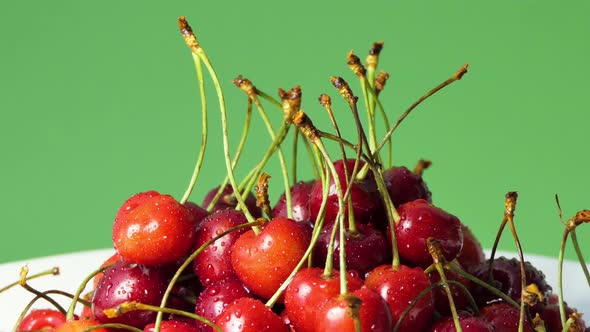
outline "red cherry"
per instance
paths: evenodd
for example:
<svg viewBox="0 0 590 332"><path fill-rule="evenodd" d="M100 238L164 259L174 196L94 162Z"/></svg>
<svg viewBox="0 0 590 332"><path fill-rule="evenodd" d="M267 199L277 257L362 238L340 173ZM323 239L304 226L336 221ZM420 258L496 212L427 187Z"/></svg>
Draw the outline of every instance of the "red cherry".
<svg viewBox="0 0 590 332"><path fill-rule="evenodd" d="M150 191L138 193L134 195L127 199L119 209L116 215L115 220L119 219L123 219L127 217L127 215L137 207L144 204L147 201L154 197L162 195L158 191Z"/></svg>
<svg viewBox="0 0 590 332"><path fill-rule="evenodd" d="M506 303L496 303L483 307L480 311L482 317L495 327L494 332L513 332L518 330L520 314L520 310ZM535 332L525 317L524 332Z"/></svg>
<svg viewBox="0 0 590 332"><path fill-rule="evenodd" d="M403 313L409 306L412 301L417 297L419 293L429 287L430 283L424 272L421 268L413 268L403 265L401 265L395 269L390 265L382 265L369 272L365 280L365 286L380 294L383 299L388 303L393 320L394 327L400 319ZM417 302L412 308L409 313L401 324L400 331L424 331L430 324L434 311L434 302L432 293L429 292Z"/></svg>
<svg viewBox="0 0 590 332"><path fill-rule="evenodd" d="M238 238L231 249L232 265L237 276L253 293L266 300L272 296L289 275L303 256L311 240L311 230L308 226L286 218L274 218L264 226L260 234L256 235L253 230L247 231Z"/></svg>
<svg viewBox="0 0 590 332"><path fill-rule="evenodd" d="M225 332L287 332L288 330L282 319L260 301L249 297L245 297L236 300L226 307L223 311L214 322Z"/></svg>
<svg viewBox="0 0 590 332"><path fill-rule="evenodd" d="M357 180L352 183L351 194L354 215L356 220L365 223L372 223L382 221L384 212L382 208L381 199L372 173L370 171L362 181ZM338 202L336 185L333 176L330 179L330 186L325 214L325 226L328 226L334 222L338 211ZM315 221L319 212L323 195L322 182L318 180L315 183L310 194L310 201L309 205L312 223ZM344 164L342 160L334 162L334 167L338 176L343 193L347 191L346 178L350 178L355 162L353 159L348 159L346 163L347 167L347 174L345 175L344 168ZM365 162L359 161L359 169L363 166ZM345 209L347 215L349 209Z"/></svg>
<svg viewBox="0 0 590 332"><path fill-rule="evenodd" d="M186 321L172 320L168 321L162 321L160 327L160 332L201 332L201 329L194 325ZM147 325L143 328L144 332L155 332L155 323L151 323Z"/></svg>
<svg viewBox="0 0 590 332"><path fill-rule="evenodd" d="M231 249L233 244L247 229L243 228L226 235L214 242L203 250L195 259L193 263L193 270L205 287L215 281L219 281L231 276L235 276L231 261ZM231 228L247 222L245 215L242 212L234 210L222 210L213 213L204 219L196 233L195 242L195 249Z"/></svg>
<svg viewBox="0 0 590 332"><path fill-rule="evenodd" d="M317 313L317 308L324 302L337 297L340 293L340 285L339 274L336 270L331 278L323 276L324 270L320 268L302 268L295 276L285 291L285 311L296 331L303 332L314 331L315 327L315 317ZM358 289L362 286L362 281L356 272L347 274L347 285L349 291L354 291Z"/></svg>
<svg viewBox="0 0 590 332"><path fill-rule="evenodd" d="M383 233L370 224L356 224L357 230L355 233L348 231L346 234L346 241L345 245L346 257L346 268L349 270L354 270L358 272L360 276L363 276L371 270L380 265L384 264L390 259L392 250ZM328 228L323 229L314 248L313 255L314 266L321 267L325 265L328 248L332 230L329 226ZM336 270L340 267L339 260L340 244L338 235L334 242L334 246L333 265Z"/></svg>
<svg viewBox="0 0 590 332"><path fill-rule="evenodd" d="M130 325L138 328L142 328L155 319L156 312L139 310L128 312L120 316L113 318L108 318L105 314L103 310L113 308L125 302L134 301L146 304L159 306L167 284L166 278L160 270L135 264L129 264L121 262L106 270L95 291L92 301L93 314L100 323L121 323Z"/></svg>
<svg viewBox="0 0 590 332"><path fill-rule="evenodd" d="M196 314L212 321L214 321L229 304L238 299L244 297L251 297L250 293L238 279L234 277L228 277L228 278L212 283L204 289L198 297L195 309ZM211 327L203 323L197 323L197 326L201 327L202 332L210 331L214 331Z"/></svg>
<svg viewBox="0 0 590 332"><path fill-rule="evenodd" d="M213 212L221 210L235 209L238 203L236 198L232 196L233 192L233 187L230 185L226 185L220 198L210 211ZM260 208L256 204L256 197L250 194L244 198L246 206L254 218L258 218L262 216L262 212ZM206 209L216 195L219 188L218 186L207 193L203 200L201 206Z"/></svg>
<svg viewBox="0 0 590 332"><path fill-rule="evenodd" d="M393 329L391 313L385 300L377 293L365 287L362 287L351 294L361 301L359 315L361 331L379 331L388 332ZM332 299L322 304L318 311L316 318L316 331L324 331L355 332L355 325L351 313L350 305L352 300L350 296L343 295Z"/></svg>
<svg viewBox="0 0 590 332"><path fill-rule="evenodd" d="M83 332L96 325L100 325L99 321L93 320L68 320L52 331L55 332ZM105 328L92 328L91 330L95 332L110 332Z"/></svg>
<svg viewBox="0 0 590 332"><path fill-rule="evenodd" d="M115 252L115 253L101 264L100 268L119 262L123 260L119 254L120 253ZM99 282L103 275L103 272L99 272L101 273L96 274L93 279L93 284L95 290Z"/></svg>
<svg viewBox="0 0 590 332"><path fill-rule="evenodd" d="M398 207L405 203L413 201L417 199L424 199L430 203L432 202L431 193L420 175L414 173L404 166L400 166L398 167L393 167L383 172L383 176L388 192L395 207Z"/></svg>
<svg viewBox="0 0 590 332"><path fill-rule="evenodd" d="M152 197L142 198L141 203L133 208L125 209L123 214L119 213L113 226L113 240L115 248L124 260L128 262L149 265L161 264L174 261L184 256L193 245L195 229L195 222L193 216L187 208L168 195L156 195ZM126 202L124 206L131 205ZM130 200L135 201L132 197Z"/></svg>
<svg viewBox="0 0 590 332"><path fill-rule="evenodd" d="M432 263L432 258L427 249L426 240L430 237L434 238L438 240L444 257L449 261L453 260L460 253L463 243L463 235L461 231L460 222L458 218L430 204L425 200L420 199L402 205L397 209L401 219L395 229L399 253L401 258L412 265L417 265L425 268Z"/></svg>
<svg viewBox="0 0 590 332"><path fill-rule="evenodd" d="M461 228L463 235L463 246L457 258L461 266L466 270L468 270L472 267L485 262L486 258L481 244L475 236L467 225L461 223Z"/></svg>
<svg viewBox="0 0 590 332"><path fill-rule="evenodd" d="M313 223L311 216L309 209L309 201L311 190L315 182L311 181L305 182L301 181L292 186L290 190L291 194L293 218L295 221L307 223ZM285 193L283 193L274 207L272 211L273 217L282 217L286 218L288 217Z"/></svg>
<svg viewBox="0 0 590 332"><path fill-rule="evenodd" d="M28 313L23 319L19 325L17 331L31 331L48 330L52 330L56 328L62 324L66 321L66 316L58 310L52 309L36 309Z"/></svg>
<svg viewBox="0 0 590 332"><path fill-rule="evenodd" d="M209 212L205 209L192 202L187 202L183 204L191 213L193 215L195 223L197 227L198 228L203 219L209 215Z"/></svg>
<svg viewBox="0 0 590 332"><path fill-rule="evenodd" d="M495 331L493 326L484 319L480 317L474 317L472 314L462 311L459 314L459 320L461 328L465 332L491 332ZM448 316L443 318L442 318L433 324L429 330L429 332L455 332L456 330L454 321L452 317Z"/></svg>

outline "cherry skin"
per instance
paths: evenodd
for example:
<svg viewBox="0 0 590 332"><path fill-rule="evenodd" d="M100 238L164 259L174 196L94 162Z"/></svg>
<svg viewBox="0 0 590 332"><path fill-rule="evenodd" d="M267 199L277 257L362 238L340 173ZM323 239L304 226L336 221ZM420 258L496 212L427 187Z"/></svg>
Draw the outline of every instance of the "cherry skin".
<svg viewBox="0 0 590 332"><path fill-rule="evenodd" d="M395 207L398 207L405 203L419 199L423 199L431 203L432 203L431 193L426 184L420 175L414 173L404 166L399 166L397 167L393 167L384 171L383 176L387 190Z"/></svg>
<svg viewBox="0 0 590 332"><path fill-rule="evenodd" d="M205 287L215 281L219 281L231 276L236 276L231 261L231 249L234 242L248 229L244 228L228 234L217 240L207 247L197 256L193 262L193 270ZM248 222L245 216L242 212L234 210L221 210L213 213L204 219L196 233L194 249L196 249L212 239L231 228Z"/></svg>
<svg viewBox="0 0 590 332"><path fill-rule="evenodd" d="M102 268L115 263L122 261L122 259L119 253L115 252L115 253L102 263L100 267ZM96 274L93 279L93 283L94 289L96 288L100 280L104 274L105 273L101 272L97 274Z"/></svg>
<svg viewBox="0 0 590 332"><path fill-rule="evenodd" d="M467 225L461 223L461 228L463 235L463 246L457 258L461 266L466 270L468 270L472 267L485 262L486 258L481 244L475 236Z"/></svg>
<svg viewBox="0 0 590 332"><path fill-rule="evenodd" d="M378 266L384 264L390 259L392 250L384 234L378 230L371 224L356 224L357 229L356 232L347 231L345 247L346 255L346 268L349 270L356 270L361 277ZM313 255L314 266L321 267L325 265L332 228L324 228L314 248ZM336 270L340 267L339 259L340 246L339 236L337 235L334 242L333 266Z"/></svg>
<svg viewBox="0 0 590 332"><path fill-rule="evenodd" d="M162 321L160 328L160 332L201 332L201 329L194 325L186 321L174 320L168 321ZM155 332L155 323L151 323L147 325L143 328L144 332Z"/></svg>
<svg viewBox="0 0 590 332"><path fill-rule="evenodd" d="M496 303L483 307L480 311L482 317L494 326L494 332L513 332L518 330L520 314L520 310L506 303ZM523 332L535 332L525 317Z"/></svg>
<svg viewBox="0 0 590 332"><path fill-rule="evenodd" d="M47 330L51 330L63 324L66 320L66 316L58 310L52 309L36 309L28 313L23 319L19 325L18 331L32 331Z"/></svg>
<svg viewBox="0 0 590 332"><path fill-rule="evenodd" d="M245 297L236 300L227 306L215 321L215 324L221 328L225 332L287 332L287 327L281 318L259 300L249 297Z"/></svg>
<svg viewBox="0 0 590 332"><path fill-rule="evenodd" d="M463 236L459 219L453 215L446 212L441 209L430 204L425 200L420 199L402 205L397 209L401 219L395 228L399 253L400 257L411 265L417 265L425 268L432 263L432 258L428 251L426 241L430 237L437 239L439 241L442 252L447 261L453 260L460 253L463 243Z"/></svg>
<svg viewBox="0 0 590 332"><path fill-rule="evenodd" d="M203 219L209 215L209 212L205 209L192 202L186 202L184 205L191 213L193 215L196 226L198 228Z"/></svg>
<svg viewBox="0 0 590 332"><path fill-rule="evenodd" d="M235 209L238 203L236 198L232 195L233 193L233 187L230 185L226 185L220 198L210 211L213 212L221 210ZM244 198L244 202L250 213L256 218L262 217L262 212L260 208L256 206L256 198L250 194ZM208 192L204 198L201 207L207 208L217 193L219 187L216 187Z"/></svg>
<svg viewBox="0 0 590 332"><path fill-rule="evenodd" d="M284 301L285 307L284 313L289 317L291 323L296 331L301 332L315 331L315 318L317 313L317 309L325 302L337 297L340 293L340 285L339 272L334 271L332 276L324 276L324 270L320 268L302 268L295 276L291 282L286 288ZM364 284L356 272L351 272L346 275L347 283L347 287L349 291L354 291L360 288Z"/></svg>
<svg viewBox="0 0 590 332"><path fill-rule="evenodd" d="M469 313L460 310L459 315L459 320L462 331L467 332L491 332L495 331L493 325L492 325L484 319L480 317L476 317ZM429 332L455 332L456 330L454 321L452 317L446 316L437 321L430 327Z"/></svg>
<svg viewBox="0 0 590 332"><path fill-rule="evenodd" d="M125 302L134 301L146 304L159 306L167 284L166 278L160 270L139 265L120 262L104 271L104 275L101 279L95 291L92 301L93 314L98 321L102 323L121 323L130 325L138 328L142 328L155 319L156 312L139 310L128 312L120 316L113 318L108 318L105 314L103 310L113 308Z"/></svg>
<svg viewBox="0 0 590 332"><path fill-rule="evenodd" d="M229 304L238 299L244 297L251 297L250 291L245 288L241 281L234 277L230 277L212 283L202 291L197 300L195 309L195 313L213 322ZM197 322L197 326L200 327L202 332L210 331L214 331L211 327L203 323Z"/></svg>
<svg viewBox="0 0 590 332"><path fill-rule="evenodd" d="M409 306L412 301L417 297L419 293L429 287L430 283L424 272L421 268L413 268L403 265L394 269L391 265L382 265L369 272L365 280L365 286L380 294L388 304L393 320L394 327L400 319L403 313ZM434 300L431 292L429 292L418 301L417 301L401 324L399 331L424 331L430 324L434 311Z"/></svg>
<svg viewBox="0 0 590 332"><path fill-rule="evenodd" d="M290 190L291 194L293 218L296 221L306 223L314 223L311 219L311 214L309 208L309 199L314 182L310 181L306 182L301 181L292 186ZM272 210L273 217L281 217L288 218L286 199L285 194L282 194Z"/></svg>
<svg viewBox="0 0 590 332"><path fill-rule="evenodd" d="M359 316L361 331L389 332L393 329L391 313L385 300L377 293L365 287L352 292L352 296L342 295L332 299L322 304L318 311L316 318L316 331L328 331L355 332L355 323L352 317L352 312L350 306L356 299L361 301L360 305Z"/></svg>
<svg viewBox="0 0 590 332"><path fill-rule="evenodd" d="M449 301L445 289L438 287L433 290L435 309L439 314L445 316L451 316L451 311ZM467 309L471 304L467 295L459 286L451 284L450 288L454 304L457 310ZM444 270L447 279L459 282L461 284L469 291L472 285L468 279L452 271ZM431 283L433 284L440 281L440 276L435 269L428 277Z"/></svg>
<svg viewBox="0 0 590 332"><path fill-rule="evenodd" d="M557 295L551 294L548 298L548 304L544 308L540 314L540 316L544 323L548 331L556 331L560 332L564 329L562 327ZM586 325L582 317L578 317L570 327L574 326L573 327L572 331L579 332L584 332L586 329ZM567 319L576 311L565 304L565 309Z"/></svg>
<svg viewBox="0 0 590 332"><path fill-rule="evenodd" d="M101 324L95 320L69 320L64 323L56 328L53 332L82 332L87 330L92 327ZM110 332L105 328L93 328L92 331L97 332Z"/></svg>
<svg viewBox="0 0 590 332"><path fill-rule="evenodd" d="M193 245L195 230L195 224L194 217L186 207L182 205L169 195L157 195L143 199L141 204L129 209L125 209L123 214L118 214L113 226L113 241L115 248L124 260L128 262L146 265L154 265L172 262L184 256ZM127 201L124 206L128 205Z"/></svg>
<svg viewBox="0 0 590 332"><path fill-rule="evenodd" d="M275 218L263 226L261 233L256 235L253 230L249 230L240 236L233 245L231 251L232 265L237 276L252 292L263 299L267 300L272 296L293 270L303 256L311 240L311 230L308 226L286 218Z"/></svg>
<svg viewBox="0 0 590 332"><path fill-rule="evenodd" d="M366 177L362 181L356 180L353 182L350 194L352 199L353 211L356 220L366 223L371 223L383 220L384 213L381 202L382 202L372 173L368 172ZM335 182L333 177L330 177L329 189L325 214L324 226L327 227L334 222L338 212L338 200ZM310 195L310 201L309 205L312 222L315 222L319 212L323 195L322 181L317 180L312 189ZM347 189L346 178L350 178L355 162L352 158L346 161L347 172L346 176L344 170L344 162L341 160L334 162L334 167L338 176L342 192L345 193ZM359 169L363 166L365 162L359 161ZM345 209L346 216L349 209Z"/></svg>

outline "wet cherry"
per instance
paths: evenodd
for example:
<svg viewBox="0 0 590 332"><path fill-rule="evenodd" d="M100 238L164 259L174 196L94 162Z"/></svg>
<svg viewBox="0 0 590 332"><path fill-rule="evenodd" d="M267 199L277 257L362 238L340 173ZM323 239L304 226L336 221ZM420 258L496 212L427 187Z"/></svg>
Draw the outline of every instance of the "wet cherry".
<svg viewBox="0 0 590 332"><path fill-rule="evenodd" d="M199 296L196 303L195 312L198 315L213 321L217 318L226 307L235 300L244 297L251 297L250 293L238 279L234 277L229 277L212 283L203 290ZM201 328L203 332L208 331L213 331L213 329L207 325L200 322L196 324Z"/></svg>
<svg viewBox="0 0 590 332"><path fill-rule="evenodd" d="M237 299L227 306L214 322L225 332L288 332L287 327L281 318L259 300L248 297Z"/></svg>
<svg viewBox="0 0 590 332"><path fill-rule="evenodd" d="M58 310L52 309L37 309L33 310L26 315L21 322L18 327L18 331L35 331L51 329L51 330L63 324L66 320L66 316Z"/></svg>

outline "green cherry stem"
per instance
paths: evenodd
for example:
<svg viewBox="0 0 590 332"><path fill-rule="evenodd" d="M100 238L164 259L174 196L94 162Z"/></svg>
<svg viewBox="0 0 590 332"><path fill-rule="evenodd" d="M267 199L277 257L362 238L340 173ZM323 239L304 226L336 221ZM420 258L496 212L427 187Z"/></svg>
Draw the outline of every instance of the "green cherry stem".
<svg viewBox="0 0 590 332"><path fill-rule="evenodd" d="M32 280L43 276L54 275L59 275L60 273L59 267L56 266L48 270L43 271L32 275L26 275L25 280L26 281ZM1 293L13 287L17 286L21 284L21 280L12 283L0 289L0 293Z"/></svg>
<svg viewBox="0 0 590 332"><path fill-rule="evenodd" d="M570 231L570 235L574 248L582 269L586 278L588 284L590 287L590 273L587 266L578 242L576 234L575 228Z"/></svg>
<svg viewBox="0 0 590 332"><path fill-rule="evenodd" d="M291 169L292 179L292 183L295 184L298 182L297 173L297 160L298 150L299 136L299 132L298 130L294 130L294 135L292 147L292 160Z"/></svg>
<svg viewBox="0 0 590 332"><path fill-rule="evenodd" d="M35 289L27 284L27 275L29 270L27 264L21 268L20 272L20 276L19 285L31 293L46 300L51 304L59 311L63 314L67 314L66 313L65 309L58 303L53 299L46 294Z"/></svg>
<svg viewBox="0 0 590 332"><path fill-rule="evenodd" d="M466 64L461 68L449 78L425 94L421 97L408 108L400 117L396 122L389 130L378 145L373 153L378 154L395 130L400 124L417 106L430 97L448 85L452 83L461 79L463 75L467 73L468 64Z"/></svg>
<svg viewBox="0 0 590 332"><path fill-rule="evenodd" d="M201 100L202 125L201 144L198 157L189 185L184 194L179 204L183 204L187 202L195 185L202 166L207 143L208 131L207 106L206 96L204 82L202 64L200 59L192 52L192 55L196 70Z"/></svg>
<svg viewBox="0 0 590 332"><path fill-rule="evenodd" d="M69 320L73 318L76 304L78 303L81 295L89 281L96 275L115 265L113 264L115 263L103 266L95 270L85 277L74 294L73 298L68 309L66 316L66 320Z"/></svg>
<svg viewBox="0 0 590 332"><path fill-rule="evenodd" d="M374 103L376 103L378 110L382 117L383 123L386 129L390 131L391 127L390 121L386 112L380 100L377 92L372 88L368 88L368 92ZM388 148L388 168L392 167L392 138L391 134L387 140ZM377 154L377 149L376 152Z"/></svg>

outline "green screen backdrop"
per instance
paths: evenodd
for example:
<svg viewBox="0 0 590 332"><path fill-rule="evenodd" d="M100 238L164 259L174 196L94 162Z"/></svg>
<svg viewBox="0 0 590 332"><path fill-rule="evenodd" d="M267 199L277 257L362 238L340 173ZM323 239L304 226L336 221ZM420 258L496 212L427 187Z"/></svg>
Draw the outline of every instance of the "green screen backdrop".
<svg viewBox="0 0 590 332"><path fill-rule="evenodd" d="M563 226L559 221L554 195L559 193L565 219L590 206L590 182L588 138L589 108L588 101L590 4L584 0L559 3L552 1L375 1L365 4L359 1L241 2L203 1L62 1L4 2L0 11L0 77L1 211L0 262L111 246L111 227L117 209L132 194L151 189L181 197L188 183L199 149L201 130L200 101L193 60L177 29L177 16L186 15L218 73L226 94L233 155L244 121L247 97L230 83L240 73L271 95L300 83L303 90L303 107L321 129L332 132L325 112L316 101L321 93L331 94L344 135L354 142L356 135L349 112L329 82L330 76L343 76L360 97L359 84L346 65L346 54L353 49L363 61L373 41L385 41L379 68L392 75L380 98L393 121L417 98L469 62L469 74L419 106L394 133L393 164L411 167L421 158L433 160L433 166L424 173L435 203L470 225L485 247L490 247L503 214L505 192L519 192L515 221L526 253L557 256ZM226 171L222 158L220 119L210 79L206 85L210 107L210 143L203 169L191 200L199 202L207 191L220 183ZM259 160L270 141L258 115L254 114L252 132L237 171L239 179ZM271 175L271 201L275 201L283 189L276 157L265 170ZM590 231L583 225L578 234L587 257L590 253ZM298 176L307 180L313 175L303 153ZM277 129L282 118L279 111L267 103L267 111ZM500 248L513 251L513 242L507 233ZM568 246L568 257L574 257L572 248Z"/></svg>

